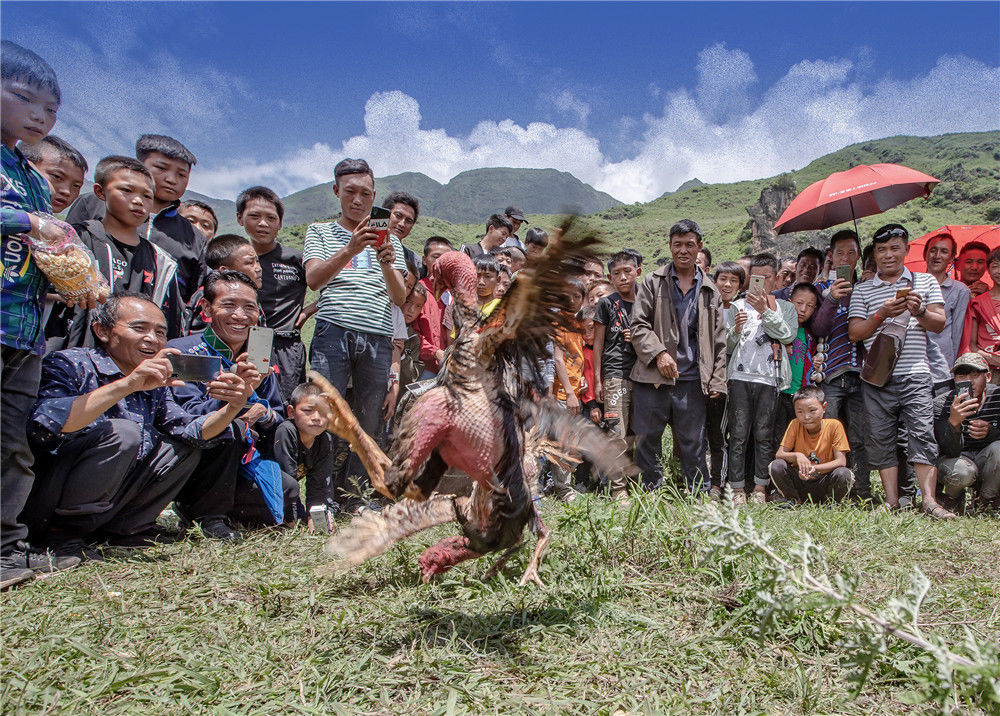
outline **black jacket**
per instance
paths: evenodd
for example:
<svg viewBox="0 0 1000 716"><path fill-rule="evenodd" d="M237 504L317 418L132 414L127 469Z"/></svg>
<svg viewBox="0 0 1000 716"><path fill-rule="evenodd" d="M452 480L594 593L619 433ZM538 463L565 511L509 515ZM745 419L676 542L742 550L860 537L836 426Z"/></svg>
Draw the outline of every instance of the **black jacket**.
<svg viewBox="0 0 1000 716"><path fill-rule="evenodd" d="M969 437L965 422L960 430L956 430L949 422L950 409L957 393L955 388L934 400L934 411L935 417L934 428L936 441L938 442L940 458L957 458L964 452L978 452L1000 438L1000 387L987 383L984 393L984 402L977 414L968 419L981 419L991 424L986 439L974 440Z"/></svg>

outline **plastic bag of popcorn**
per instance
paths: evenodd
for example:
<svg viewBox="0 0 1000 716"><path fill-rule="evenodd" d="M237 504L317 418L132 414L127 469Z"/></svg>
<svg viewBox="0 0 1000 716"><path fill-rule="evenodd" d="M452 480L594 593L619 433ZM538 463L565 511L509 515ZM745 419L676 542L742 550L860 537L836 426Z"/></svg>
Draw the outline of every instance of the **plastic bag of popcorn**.
<svg viewBox="0 0 1000 716"><path fill-rule="evenodd" d="M65 298L74 300L84 298L91 292L97 296L98 302L103 302L110 294L110 286L100 271L96 259L83 243L70 225L48 214L36 213L41 222L39 233L43 238L39 239L31 235L24 235L31 250L35 262L52 284L56 292Z"/></svg>

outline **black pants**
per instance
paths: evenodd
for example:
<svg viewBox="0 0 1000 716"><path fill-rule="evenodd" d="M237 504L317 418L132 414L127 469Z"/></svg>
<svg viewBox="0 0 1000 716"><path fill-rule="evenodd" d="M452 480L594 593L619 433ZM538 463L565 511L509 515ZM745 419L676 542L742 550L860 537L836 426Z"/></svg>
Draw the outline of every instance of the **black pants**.
<svg viewBox="0 0 1000 716"><path fill-rule="evenodd" d="M68 436L54 451L38 450L38 474L23 516L30 528L33 540L52 541L53 536L86 538L94 534L127 535L139 533L150 528L163 508L172 501L198 463L198 449L168 438L162 440L141 460L137 459L142 439L138 425L128 420L112 419L92 425Z"/></svg>
<svg viewBox="0 0 1000 716"><path fill-rule="evenodd" d="M6 346L0 346L0 447L0 552L6 553L14 549L17 542L25 540L28 534L27 526L18 520L32 489L34 474L32 467L34 460L27 436L27 427L32 407L37 396L41 371L41 356Z"/></svg>
<svg viewBox="0 0 1000 716"><path fill-rule="evenodd" d="M828 473L820 474L809 480L801 479L797 465L783 460L774 460L769 466L769 474L776 488L786 499L806 502L842 501L849 495L854 478L850 470L843 466Z"/></svg>
<svg viewBox="0 0 1000 716"><path fill-rule="evenodd" d="M662 435L667 424L671 425L675 447L678 452L684 484L692 493L708 490L708 471L705 459L705 429L707 402L699 380L677 382L673 386L634 383L632 396L633 428L636 435L636 464L642 472L643 483L646 489L655 489L661 486L663 481L662 454Z"/></svg>
<svg viewBox="0 0 1000 716"><path fill-rule="evenodd" d="M728 467L730 484L733 489L744 489L747 478L745 458L748 443L752 441L754 454L753 482L758 486L765 486L769 484L768 465L775 453L772 428L774 420L778 391L774 386L732 379L729 383L728 408L727 412L729 431L729 458Z"/></svg>
<svg viewBox="0 0 1000 716"><path fill-rule="evenodd" d="M305 382L306 374L306 348L299 337L285 337L276 335L273 344L273 353L275 364L278 370L279 390L283 403L288 403L292 392L299 384Z"/></svg>
<svg viewBox="0 0 1000 716"><path fill-rule="evenodd" d="M707 437L710 466L711 486L721 488L724 482L727 471L727 441L726 436L728 429L726 414L727 397L723 394L714 398L709 398L707 405Z"/></svg>
<svg viewBox="0 0 1000 716"><path fill-rule="evenodd" d="M242 459L249 449L249 442L243 437L242 422L237 420L232 426L237 439L202 450L197 466L176 498L176 504L183 517L193 521L201 522L215 518L224 519L235 525L251 528L273 525L277 523L270 511L258 486L253 482L239 475ZM299 484L292 478L285 479L283 474L282 485L286 520L301 517L297 507L299 503Z"/></svg>

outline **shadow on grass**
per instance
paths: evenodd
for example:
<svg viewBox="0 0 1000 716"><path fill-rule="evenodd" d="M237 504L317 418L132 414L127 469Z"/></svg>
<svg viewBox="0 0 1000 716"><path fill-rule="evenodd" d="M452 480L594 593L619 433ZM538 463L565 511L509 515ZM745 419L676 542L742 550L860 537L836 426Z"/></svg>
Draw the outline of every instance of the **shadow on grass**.
<svg viewBox="0 0 1000 716"><path fill-rule="evenodd" d="M570 608L552 606L529 609L510 609L488 614L479 614L414 607L408 609L408 615L414 624L410 630L379 646L378 650L385 655L392 655L415 644L425 647L440 647L460 645L478 652L488 652L510 656L520 654L526 639L530 650L540 635L552 629L560 631L572 630L581 625L581 616L594 616L598 607L596 603L583 602Z"/></svg>

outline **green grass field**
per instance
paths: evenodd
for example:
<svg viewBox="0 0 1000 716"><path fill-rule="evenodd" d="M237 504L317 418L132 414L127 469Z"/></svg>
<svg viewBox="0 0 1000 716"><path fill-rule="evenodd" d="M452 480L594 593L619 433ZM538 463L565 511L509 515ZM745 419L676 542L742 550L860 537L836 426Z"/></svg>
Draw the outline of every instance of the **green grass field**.
<svg viewBox="0 0 1000 716"><path fill-rule="evenodd" d="M443 527L406 543L348 575L320 580L313 569L325 563L321 538L298 530L255 535L239 546L222 545L196 539L78 568L0 595L3 640L1 701L4 713L581 713L842 713L851 714L928 713L912 674L925 655L897 643L855 698L838 644L845 627L830 614L805 609L780 622L776 635L758 640L759 571L752 561L706 557L692 504L661 495L639 499L625 512L592 495L567 506L546 502L543 514L554 536L540 571L547 588L518 588L515 582L529 555L525 549L499 577L484 583L488 560L463 564L427 587L420 582L414 559L423 548L450 531ZM805 531L825 548L831 567L859 579L858 600L874 608L907 587L911 570L917 564L933 583L918 626L960 645L966 627L976 640L996 644L1000 629L1000 532L996 518L978 517L937 524L915 513L887 514L846 507L783 510L770 506L746 508L782 552ZM959 704L963 713L986 713L981 706Z"/></svg>

